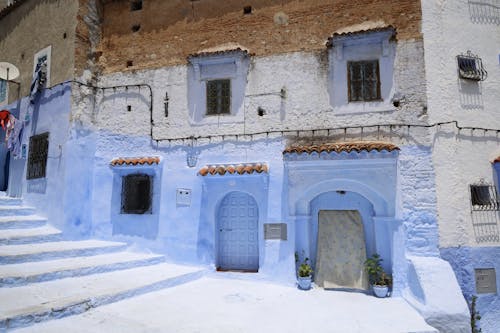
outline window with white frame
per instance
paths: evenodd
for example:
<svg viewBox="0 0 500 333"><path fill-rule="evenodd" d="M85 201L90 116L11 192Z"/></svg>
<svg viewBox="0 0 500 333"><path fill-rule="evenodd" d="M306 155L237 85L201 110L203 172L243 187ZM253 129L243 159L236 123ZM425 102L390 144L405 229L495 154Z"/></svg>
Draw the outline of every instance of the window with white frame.
<svg viewBox="0 0 500 333"><path fill-rule="evenodd" d="M36 78L37 73L39 73L40 79L39 85L42 87L46 87L50 86L51 61L51 45L37 52L34 56L33 69L33 77Z"/></svg>
<svg viewBox="0 0 500 333"><path fill-rule="evenodd" d="M8 84L6 80L0 79L0 105L3 105L8 104Z"/></svg>
<svg viewBox="0 0 500 333"><path fill-rule="evenodd" d="M190 118L191 121L198 124L209 124L215 122L234 122L243 121L243 112L242 111L249 64L248 53L239 49L234 50L223 51L193 55L189 57L188 86L188 99Z"/></svg>
<svg viewBox="0 0 500 333"><path fill-rule="evenodd" d="M388 111L394 109L391 99L395 95L393 78L396 47L394 40L395 30L391 27L351 33L334 34L328 41L327 46L329 48L329 91L331 104L335 112L342 113L358 113Z"/></svg>

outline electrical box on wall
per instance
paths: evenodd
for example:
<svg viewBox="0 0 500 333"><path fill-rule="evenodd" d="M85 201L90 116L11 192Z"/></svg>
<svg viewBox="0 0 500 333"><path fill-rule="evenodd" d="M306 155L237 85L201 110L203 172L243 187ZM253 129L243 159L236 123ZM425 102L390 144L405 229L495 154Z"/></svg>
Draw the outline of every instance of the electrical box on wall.
<svg viewBox="0 0 500 333"><path fill-rule="evenodd" d="M191 189L177 189L176 196L176 204L179 206L190 206L191 202Z"/></svg>
<svg viewBox="0 0 500 333"><path fill-rule="evenodd" d="M496 273L494 268L489 268L485 269L475 269L476 289L477 294L490 293L497 294L496 277Z"/></svg>
<svg viewBox="0 0 500 333"><path fill-rule="evenodd" d="M268 223L264 224L264 239L268 240L269 239L287 240L287 224L283 223Z"/></svg>

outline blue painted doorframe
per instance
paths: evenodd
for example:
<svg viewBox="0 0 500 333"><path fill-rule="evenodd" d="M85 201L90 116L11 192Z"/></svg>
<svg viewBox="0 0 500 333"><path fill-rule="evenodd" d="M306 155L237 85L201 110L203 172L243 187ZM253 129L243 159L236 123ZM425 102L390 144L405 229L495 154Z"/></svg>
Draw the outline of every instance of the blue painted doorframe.
<svg viewBox="0 0 500 333"><path fill-rule="evenodd" d="M257 271L259 267L258 226L258 217L259 215L257 203L253 197L243 192L235 191L226 195L223 199L220 205L217 216L218 248L218 269L225 270L240 270Z"/></svg>

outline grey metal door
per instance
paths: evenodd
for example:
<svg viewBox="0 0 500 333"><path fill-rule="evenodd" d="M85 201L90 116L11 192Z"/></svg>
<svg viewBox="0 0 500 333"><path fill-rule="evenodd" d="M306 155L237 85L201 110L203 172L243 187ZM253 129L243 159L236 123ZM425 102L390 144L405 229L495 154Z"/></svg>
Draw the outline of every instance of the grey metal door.
<svg viewBox="0 0 500 333"><path fill-rule="evenodd" d="M258 235L258 206L252 196L242 192L232 192L224 197L220 206L217 219L217 229L219 234L218 249L218 268L224 270L236 270L257 271L259 266Z"/></svg>

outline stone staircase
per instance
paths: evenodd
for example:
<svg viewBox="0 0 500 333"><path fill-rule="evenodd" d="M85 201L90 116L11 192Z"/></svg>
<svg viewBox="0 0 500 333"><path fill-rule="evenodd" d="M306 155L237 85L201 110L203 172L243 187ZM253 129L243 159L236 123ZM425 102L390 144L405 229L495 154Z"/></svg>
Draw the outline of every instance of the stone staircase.
<svg viewBox="0 0 500 333"><path fill-rule="evenodd" d="M148 253L128 252L126 243L95 240L65 241L60 231L48 225L47 220L37 215L33 208L23 206L20 199L0 197L0 331L32 325L41 321L59 318L84 312L92 308L141 294L181 284L201 277L205 272L204 268L177 265L166 263L164 256Z"/></svg>

